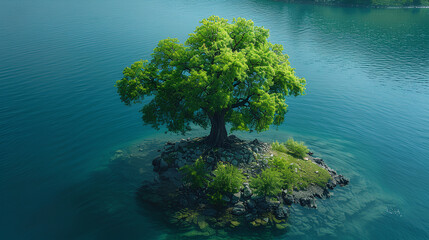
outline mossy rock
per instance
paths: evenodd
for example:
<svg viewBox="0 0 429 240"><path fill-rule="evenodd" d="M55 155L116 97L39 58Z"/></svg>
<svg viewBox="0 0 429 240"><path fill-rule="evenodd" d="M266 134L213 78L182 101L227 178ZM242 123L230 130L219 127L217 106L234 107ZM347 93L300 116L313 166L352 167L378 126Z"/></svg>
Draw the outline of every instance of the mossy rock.
<svg viewBox="0 0 429 240"><path fill-rule="evenodd" d="M238 221L230 221L230 224L231 228L234 228L240 225L240 222Z"/></svg>
<svg viewBox="0 0 429 240"><path fill-rule="evenodd" d="M264 218L268 219L268 223L270 223L272 225L278 224L286 221L282 219L277 219L275 215L271 212L268 213L264 214L263 213L263 218Z"/></svg>
<svg viewBox="0 0 429 240"><path fill-rule="evenodd" d="M201 221L198 221L198 225L201 230L206 230L208 227L209 226L207 222L203 220L199 220Z"/></svg>
<svg viewBox="0 0 429 240"><path fill-rule="evenodd" d="M288 225L285 223L281 223L283 224L276 224L275 226L278 230L282 230L286 229Z"/></svg>
<svg viewBox="0 0 429 240"><path fill-rule="evenodd" d="M251 223L254 227L265 226L268 224L268 221L266 221L260 218L258 218L251 222Z"/></svg>

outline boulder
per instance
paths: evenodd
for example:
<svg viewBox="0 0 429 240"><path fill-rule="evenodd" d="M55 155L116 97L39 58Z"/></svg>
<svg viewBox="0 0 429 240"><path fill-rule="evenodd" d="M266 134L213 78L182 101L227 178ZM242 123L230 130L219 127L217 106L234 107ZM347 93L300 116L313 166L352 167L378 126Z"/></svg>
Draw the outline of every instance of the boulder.
<svg viewBox="0 0 429 240"><path fill-rule="evenodd" d="M289 214L289 210L288 209L285 205L281 204L276 210L275 213L276 217L280 219L284 219L288 218Z"/></svg>
<svg viewBox="0 0 429 240"><path fill-rule="evenodd" d="M252 199L250 199L246 201L246 205L248 209L254 209L256 206L255 200L254 202Z"/></svg>
<svg viewBox="0 0 429 240"><path fill-rule="evenodd" d="M336 183L334 179L334 182L333 180L329 180L329 181L326 186L330 189L332 190L333 189L336 187Z"/></svg>
<svg viewBox="0 0 429 240"><path fill-rule="evenodd" d="M235 204L240 200L241 194L240 192L233 194L231 198L231 203L234 204Z"/></svg>
<svg viewBox="0 0 429 240"><path fill-rule="evenodd" d="M283 200L285 204L289 205L293 204L295 200L293 195L289 194L284 194L283 196Z"/></svg>
<svg viewBox="0 0 429 240"><path fill-rule="evenodd" d="M239 216L244 214L246 211L244 204L241 202L239 202L235 204L232 210L232 214Z"/></svg>
<svg viewBox="0 0 429 240"><path fill-rule="evenodd" d="M343 175L337 175L334 177L337 183L338 184L343 187L344 186L348 184L349 182L348 178L347 180Z"/></svg>
<svg viewBox="0 0 429 240"><path fill-rule="evenodd" d="M245 215L245 219L250 222L255 220L256 218L256 216L254 214L250 213L249 213Z"/></svg>
<svg viewBox="0 0 429 240"><path fill-rule="evenodd" d="M266 201L269 209L275 209L280 205L280 201L276 201L268 200Z"/></svg>
<svg viewBox="0 0 429 240"><path fill-rule="evenodd" d="M268 202L264 200L265 201L260 201L256 202L257 206L256 204L258 212L265 212L270 209L270 207Z"/></svg>
<svg viewBox="0 0 429 240"><path fill-rule="evenodd" d="M248 198L252 196L252 191L249 186L250 185L244 185L243 192L243 196L244 198Z"/></svg>
<svg viewBox="0 0 429 240"><path fill-rule="evenodd" d="M305 206L311 208L317 208L317 206L315 202L315 199L313 198L307 197L305 198L301 198L299 201L301 206Z"/></svg>

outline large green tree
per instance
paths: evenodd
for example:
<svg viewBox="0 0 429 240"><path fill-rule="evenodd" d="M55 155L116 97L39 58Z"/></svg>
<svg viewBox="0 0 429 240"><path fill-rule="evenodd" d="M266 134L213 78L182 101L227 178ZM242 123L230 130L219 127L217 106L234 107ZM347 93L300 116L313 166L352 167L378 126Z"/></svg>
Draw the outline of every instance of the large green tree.
<svg viewBox="0 0 429 240"><path fill-rule="evenodd" d="M122 101L128 105L141 102L145 96L151 96L150 101L142 107L143 121L156 129L162 125L166 126L169 131L183 133L190 130L193 123L204 128L211 127L210 134L207 138L207 142L214 146L222 146L227 136L226 123L231 123L231 130L258 131L267 130L271 124L278 125L284 121L287 110L286 97L290 95L296 96L304 93L305 87L305 79L296 76L281 45L268 42L269 30L255 26L252 21L241 18L235 19L230 23L225 19L214 16L201 20L201 25L191 34L183 45L176 39L169 38L160 41L152 54L151 60L138 61L123 70L123 79L116 81L116 86Z"/></svg>

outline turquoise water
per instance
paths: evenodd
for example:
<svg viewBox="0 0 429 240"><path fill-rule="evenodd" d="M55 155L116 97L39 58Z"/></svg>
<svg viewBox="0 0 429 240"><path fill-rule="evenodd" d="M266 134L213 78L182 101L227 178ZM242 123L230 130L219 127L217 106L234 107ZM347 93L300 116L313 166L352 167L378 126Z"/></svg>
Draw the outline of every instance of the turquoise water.
<svg viewBox="0 0 429 240"><path fill-rule="evenodd" d="M221 1L169 0L165 1L145 0L108 1L0 0L0 239L176 239L175 232L157 220L156 213L141 208L135 200L135 192L143 180L151 177L150 160L163 141L182 137L158 132L142 125L138 110L140 106L125 107L120 101L113 86L124 67L137 60L147 58L160 39L177 36L183 42L202 18L215 14L226 18L241 17L253 19L256 24L271 29L271 42L283 44L297 73L308 80L307 96L288 99L289 111L284 125L258 135L242 133L239 137L284 140L291 136L304 141L333 168L351 179L351 185L334 190L332 199L319 201L317 211L293 206L289 232L274 239L429 239L429 101L429 9L360 9L290 4L274 1L238 0ZM132 149L143 143L144 156L131 162L111 161L116 149ZM197 129L188 136L198 136L208 133Z"/></svg>

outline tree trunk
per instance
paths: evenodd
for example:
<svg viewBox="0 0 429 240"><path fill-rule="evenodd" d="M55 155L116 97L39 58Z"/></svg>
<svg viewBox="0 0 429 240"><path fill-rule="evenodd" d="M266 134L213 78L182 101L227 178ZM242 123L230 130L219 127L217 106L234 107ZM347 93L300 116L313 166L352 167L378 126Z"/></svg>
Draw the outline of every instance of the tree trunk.
<svg viewBox="0 0 429 240"><path fill-rule="evenodd" d="M211 129L210 134L207 138L207 143L212 146L215 147L222 147L227 137L227 133L225 125L225 114L222 110L222 112L216 113L212 116L209 116L211 123Z"/></svg>

